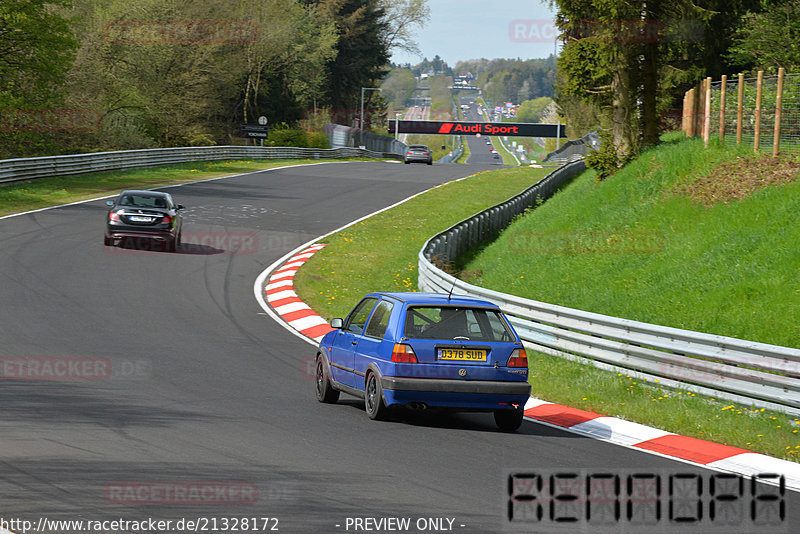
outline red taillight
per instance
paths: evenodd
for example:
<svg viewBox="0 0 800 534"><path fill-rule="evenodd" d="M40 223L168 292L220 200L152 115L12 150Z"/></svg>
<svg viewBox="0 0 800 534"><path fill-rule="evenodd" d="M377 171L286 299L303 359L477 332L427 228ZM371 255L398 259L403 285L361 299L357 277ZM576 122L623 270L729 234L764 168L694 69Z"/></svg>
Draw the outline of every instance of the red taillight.
<svg viewBox="0 0 800 534"><path fill-rule="evenodd" d="M401 344L395 344L393 348L392 356L390 361L397 363L418 363L416 356L413 350L409 345Z"/></svg>
<svg viewBox="0 0 800 534"><path fill-rule="evenodd" d="M165 215L162 220L162 223L166 224L170 224L172 221L172 216L168 215Z"/></svg>
<svg viewBox="0 0 800 534"><path fill-rule="evenodd" d="M407 155L413 155L413 153L409 151L408 153L407 151Z"/></svg>
<svg viewBox="0 0 800 534"><path fill-rule="evenodd" d="M430 153L426 152L422 155L430 155Z"/></svg>
<svg viewBox="0 0 800 534"><path fill-rule="evenodd" d="M511 355L508 361L508 367L528 368L527 356L525 350L521 348L514 350Z"/></svg>
<svg viewBox="0 0 800 534"><path fill-rule="evenodd" d="M115 212L110 212L109 215L109 220L114 221L120 221L120 219L119 215Z"/></svg>

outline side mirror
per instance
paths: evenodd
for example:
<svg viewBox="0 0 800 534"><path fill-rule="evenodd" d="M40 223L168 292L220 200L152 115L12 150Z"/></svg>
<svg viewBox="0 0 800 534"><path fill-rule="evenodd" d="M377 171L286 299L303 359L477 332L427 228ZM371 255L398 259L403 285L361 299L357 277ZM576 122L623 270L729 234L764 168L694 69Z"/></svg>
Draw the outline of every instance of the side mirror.
<svg viewBox="0 0 800 534"><path fill-rule="evenodd" d="M106 203L107 206L113 206L115 202L114 200L107 200Z"/></svg>
<svg viewBox="0 0 800 534"><path fill-rule="evenodd" d="M179 210L184 210L185 208L186 207L181 204L177 204L177 205L176 209Z"/></svg>
<svg viewBox="0 0 800 534"><path fill-rule="evenodd" d="M343 320L340 318L335 318L331 320L330 325L333 329L338 329L342 328L343 324Z"/></svg>

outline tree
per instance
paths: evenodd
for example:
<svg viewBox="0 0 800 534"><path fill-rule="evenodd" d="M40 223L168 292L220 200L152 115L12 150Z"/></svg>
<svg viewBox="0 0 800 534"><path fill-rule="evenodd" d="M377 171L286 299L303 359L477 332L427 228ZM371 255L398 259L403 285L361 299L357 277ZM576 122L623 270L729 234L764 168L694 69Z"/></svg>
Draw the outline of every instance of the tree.
<svg viewBox="0 0 800 534"><path fill-rule="evenodd" d="M518 121L523 122L540 122L542 112L553 102L552 98L546 97L541 97L531 100L527 100L521 103L516 115Z"/></svg>
<svg viewBox="0 0 800 534"><path fill-rule="evenodd" d="M352 123L359 112L362 87L376 87L380 80L388 73L390 24L386 21L386 12L383 0L307 0L309 4L317 4L319 11L335 22L338 38L335 57L327 62L326 69L328 83L324 98L325 105L345 113L342 122ZM374 91L369 91L365 94L367 111L373 106Z"/></svg>
<svg viewBox="0 0 800 534"><path fill-rule="evenodd" d="M764 0L761 12L749 12L742 17L739 28L734 35L734 43L729 52L729 57L735 61L754 64L760 69L775 72L781 67L789 71L796 71L800 65L800 0Z"/></svg>
<svg viewBox="0 0 800 534"><path fill-rule="evenodd" d="M415 28L422 28L430 17L430 9L427 5L427 0L383 0L382 5L388 24L385 39L387 45L390 50L396 49L415 54L420 54L418 46L412 37L412 33Z"/></svg>
<svg viewBox="0 0 800 534"><path fill-rule="evenodd" d="M730 69L731 64L719 59L728 48L737 18L757 0L640 0L631 2L627 0L552 0L551 4L558 7L557 23L564 46L559 61L558 96L559 104L569 114L578 108L566 104L567 99L580 99L601 111L603 126L612 130L613 144L619 166L635 155L641 147L654 144L658 141L659 129L658 110L676 107L685 90L707 75L716 76Z"/></svg>
<svg viewBox="0 0 800 534"><path fill-rule="evenodd" d="M70 0L3 0L0 10L0 109L11 106L36 106L51 103L58 97L58 88L71 65L77 45L67 21L61 13L61 8L69 8Z"/></svg>

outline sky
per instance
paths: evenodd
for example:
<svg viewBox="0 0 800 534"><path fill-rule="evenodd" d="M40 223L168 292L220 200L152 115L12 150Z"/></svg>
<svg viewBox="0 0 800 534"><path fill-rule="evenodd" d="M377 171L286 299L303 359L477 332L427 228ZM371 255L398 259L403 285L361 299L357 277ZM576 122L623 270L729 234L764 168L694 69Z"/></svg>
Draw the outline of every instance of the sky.
<svg viewBox="0 0 800 534"><path fill-rule="evenodd" d="M406 53L396 52L391 59L396 63L418 63L425 57L431 59L437 54L453 67L460 60L483 58L519 58L526 59L547 57L554 52L555 33L553 27L554 11L550 9L547 1L537 0L427 0L432 15L423 30L415 30L415 37L423 56L413 56Z"/></svg>

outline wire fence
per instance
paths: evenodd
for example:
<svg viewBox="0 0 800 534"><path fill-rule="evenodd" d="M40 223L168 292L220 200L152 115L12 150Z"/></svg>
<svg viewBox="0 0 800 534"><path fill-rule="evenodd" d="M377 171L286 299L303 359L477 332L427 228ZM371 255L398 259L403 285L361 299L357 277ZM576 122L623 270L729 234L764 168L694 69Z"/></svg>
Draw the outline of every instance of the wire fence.
<svg viewBox="0 0 800 534"><path fill-rule="evenodd" d="M713 135L726 145L738 144L749 147L756 153L787 154L800 155L800 74L784 74L781 68L778 75L764 76L761 70L756 77L746 77L742 74L730 77L723 76L721 80L712 82L709 78L685 94L682 125L687 137L702 136L707 144Z"/></svg>

